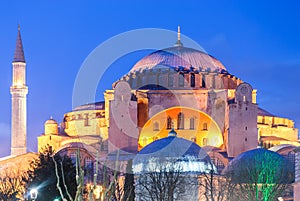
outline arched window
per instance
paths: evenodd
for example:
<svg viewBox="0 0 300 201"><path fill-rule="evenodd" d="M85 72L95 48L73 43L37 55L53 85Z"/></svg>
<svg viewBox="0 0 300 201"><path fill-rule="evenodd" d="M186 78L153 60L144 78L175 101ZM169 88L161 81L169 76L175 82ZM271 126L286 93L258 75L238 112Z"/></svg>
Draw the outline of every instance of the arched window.
<svg viewBox="0 0 300 201"><path fill-rule="evenodd" d="M205 76L203 74L202 77L202 88L206 88Z"/></svg>
<svg viewBox="0 0 300 201"><path fill-rule="evenodd" d="M70 158L73 164L77 163L76 162L77 155L76 152L71 152L70 154Z"/></svg>
<svg viewBox="0 0 300 201"><path fill-rule="evenodd" d="M85 114L84 122L84 126L89 126L89 118L88 114Z"/></svg>
<svg viewBox="0 0 300 201"><path fill-rule="evenodd" d="M173 79L173 74L168 74L168 85L169 87L173 87L173 84L174 80L173 82L174 77Z"/></svg>
<svg viewBox="0 0 300 201"><path fill-rule="evenodd" d="M202 146L206 146L207 144L207 138L203 138L202 141Z"/></svg>
<svg viewBox="0 0 300 201"><path fill-rule="evenodd" d="M159 123L158 122L154 122L153 127L153 131L159 131Z"/></svg>
<svg viewBox="0 0 300 201"><path fill-rule="evenodd" d="M295 168L295 153L292 151L291 151L286 155L288 156L286 156L288 160L290 163L291 165L292 163L292 167Z"/></svg>
<svg viewBox="0 0 300 201"><path fill-rule="evenodd" d="M178 115L177 128L178 129L184 129L184 115L181 111Z"/></svg>
<svg viewBox="0 0 300 201"><path fill-rule="evenodd" d="M195 75L193 72L190 77L190 85L191 87L195 87Z"/></svg>
<svg viewBox="0 0 300 201"><path fill-rule="evenodd" d="M195 118L191 117L193 118L190 118L190 130L195 130Z"/></svg>
<svg viewBox="0 0 300 201"><path fill-rule="evenodd" d="M218 173L221 173L225 167L224 163L219 159L214 156L212 156L211 159L212 163L216 166Z"/></svg>
<svg viewBox="0 0 300 201"><path fill-rule="evenodd" d="M209 130L207 128L207 123L203 123L203 128L201 129L205 130Z"/></svg>
<svg viewBox="0 0 300 201"><path fill-rule="evenodd" d="M84 160L84 171L85 175L88 180L88 181L92 181L93 179L93 173L94 175L93 167L94 167L92 158L88 157L87 156Z"/></svg>
<svg viewBox="0 0 300 201"><path fill-rule="evenodd" d="M172 120L170 116L168 116L167 119L167 129L172 129Z"/></svg>
<svg viewBox="0 0 300 201"><path fill-rule="evenodd" d="M181 73L179 75L179 87L184 87L184 75L185 74Z"/></svg>

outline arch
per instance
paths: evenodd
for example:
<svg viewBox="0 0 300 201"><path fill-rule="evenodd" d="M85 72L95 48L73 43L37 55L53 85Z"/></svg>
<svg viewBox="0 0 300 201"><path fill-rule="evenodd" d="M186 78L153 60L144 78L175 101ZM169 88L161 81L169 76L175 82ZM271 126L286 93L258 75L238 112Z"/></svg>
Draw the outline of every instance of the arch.
<svg viewBox="0 0 300 201"><path fill-rule="evenodd" d="M172 118L169 116L168 115L167 122L167 129L172 129Z"/></svg>
<svg viewBox="0 0 300 201"><path fill-rule="evenodd" d="M196 74L192 73L190 75L190 85L191 87L195 87L195 75Z"/></svg>
<svg viewBox="0 0 300 201"><path fill-rule="evenodd" d="M190 119L190 130L194 130L195 128L195 119L196 118L192 117Z"/></svg>
<svg viewBox="0 0 300 201"><path fill-rule="evenodd" d="M153 131L159 131L159 122L155 121L157 122L154 122L153 127Z"/></svg>
<svg viewBox="0 0 300 201"><path fill-rule="evenodd" d="M181 130L184 129L184 114L181 112L178 113L177 122L177 127L178 131L180 128Z"/></svg>
<svg viewBox="0 0 300 201"><path fill-rule="evenodd" d="M221 131L214 119L203 111L192 108L180 106L175 106L161 111L154 115L145 123L140 132L138 141L140 149L147 145L151 143L156 139L160 139L168 136L168 134L173 124L178 125L175 129L177 133L177 136L191 141L194 139L199 146L204 146L203 141L205 141L205 144L210 146L221 147L223 144L223 136ZM190 127L185 128L180 122L185 123L184 119L189 122L191 118L194 123L194 129L190 129ZM159 122L159 131L153 132L154 122ZM203 124L205 121L207 130L203 130ZM153 138L156 136L158 138ZM206 140L202 139L206 138Z"/></svg>

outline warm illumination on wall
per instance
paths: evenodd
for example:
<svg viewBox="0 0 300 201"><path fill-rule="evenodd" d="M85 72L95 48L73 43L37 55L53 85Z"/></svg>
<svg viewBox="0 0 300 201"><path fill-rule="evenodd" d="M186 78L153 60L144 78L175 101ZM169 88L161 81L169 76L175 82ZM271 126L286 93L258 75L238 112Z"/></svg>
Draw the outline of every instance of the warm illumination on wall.
<svg viewBox="0 0 300 201"><path fill-rule="evenodd" d="M223 139L222 134L218 126L214 120L210 116L205 113L201 111L185 107L175 107L164 110L155 115L149 120L146 123L142 129L139 138L139 149L140 149L154 141L168 136L168 134L172 126L177 133L177 136L194 142L201 146L210 146L219 147L223 145Z"/></svg>

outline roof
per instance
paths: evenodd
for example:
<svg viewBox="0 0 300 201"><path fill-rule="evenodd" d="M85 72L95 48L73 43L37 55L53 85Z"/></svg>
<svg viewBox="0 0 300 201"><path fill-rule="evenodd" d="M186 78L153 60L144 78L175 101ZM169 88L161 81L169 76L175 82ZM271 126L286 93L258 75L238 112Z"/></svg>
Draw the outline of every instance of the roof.
<svg viewBox="0 0 300 201"><path fill-rule="evenodd" d="M184 47L182 45L176 46L156 51L146 56L136 63L131 70L131 72L138 71L144 69L151 69L157 66L163 66L176 68L177 67L182 67L186 69L191 69L189 68L194 66L195 70L206 70L210 69L212 71L221 71L226 69L221 62L212 56L202 51L190 48Z"/></svg>
<svg viewBox="0 0 300 201"><path fill-rule="evenodd" d="M16 42L16 48L15 50L13 62L25 62L25 60L23 48L21 36L20 30L20 26L18 26L18 34Z"/></svg>
<svg viewBox="0 0 300 201"><path fill-rule="evenodd" d="M248 183L254 182L253 178L258 171L261 175L257 176L255 182L262 183L272 183L291 182L293 179L293 170L292 166L286 158L275 152L262 148L258 148L242 153L238 156L232 160L230 162L227 167L223 170L223 174L230 175L234 182L235 181Z"/></svg>
<svg viewBox="0 0 300 201"><path fill-rule="evenodd" d="M277 145L270 148L268 149L271 151L277 152L282 150L283 149L290 148L294 149L292 148L296 148L296 146L289 144L279 144L281 145Z"/></svg>
<svg viewBox="0 0 300 201"><path fill-rule="evenodd" d="M290 141L290 140L283 138L275 136L261 136L261 140L264 141Z"/></svg>
<svg viewBox="0 0 300 201"><path fill-rule="evenodd" d="M103 101L99 101L101 102L90 103L79 106L73 109L73 111L89 110L104 110L105 108L105 102Z"/></svg>
<svg viewBox="0 0 300 201"><path fill-rule="evenodd" d="M208 172L212 170L216 171L215 167L211 161L208 155L201 147L194 143L185 139L174 136L170 136L155 141L143 148L136 156L133 161L133 171L136 173L151 172L159 170L162 171L169 171L169 167L171 169L176 167L181 169L181 171L186 173L193 172Z"/></svg>
<svg viewBox="0 0 300 201"><path fill-rule="evenodd" d="M201 159L206 160L209 158L207 154L201 147L194 143L188 140L174 136L171 136L157 140L146 146L137 154L138 159L139 158L150 157L167 158L165 157L171 158L169 157L178 158L188 156L192 156Z"/></svg>
<svg viewBox="0 0 300 201"><path fill-rule="evenodd" d="M267 111L259 107L258 110L258 114L257 112L258 116L272 116L273 118L274 115Z"/></svg>

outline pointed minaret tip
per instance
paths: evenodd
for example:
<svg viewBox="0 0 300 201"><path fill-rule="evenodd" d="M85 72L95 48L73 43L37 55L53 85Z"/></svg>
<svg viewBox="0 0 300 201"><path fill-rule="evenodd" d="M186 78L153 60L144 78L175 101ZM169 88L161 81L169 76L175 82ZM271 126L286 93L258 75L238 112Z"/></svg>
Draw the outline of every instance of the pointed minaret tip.
<svg viewBox="0 0 300 201"><path fill-rule="evenodd" d="M20 24L18 24L18 34L16 42L16 48L15 50L13 62L24 62L25 64L25 59L24 54L22 41L21 36L20 28Z"/></svg>
<svg viewBox="0 0 300 201"><path fill-rule="evenodd" d="M181 37L180 26L178 26L177 35L177 41L174 46L178 47L179 46L183 46L183 45L181 41Z"/></svg>

